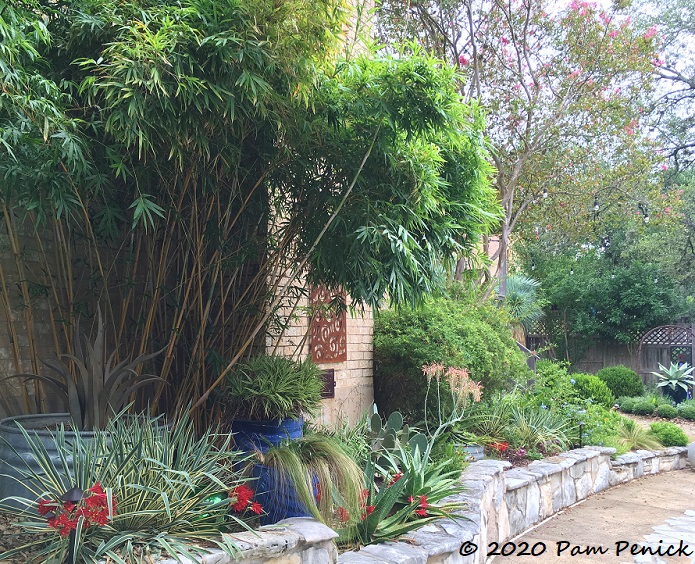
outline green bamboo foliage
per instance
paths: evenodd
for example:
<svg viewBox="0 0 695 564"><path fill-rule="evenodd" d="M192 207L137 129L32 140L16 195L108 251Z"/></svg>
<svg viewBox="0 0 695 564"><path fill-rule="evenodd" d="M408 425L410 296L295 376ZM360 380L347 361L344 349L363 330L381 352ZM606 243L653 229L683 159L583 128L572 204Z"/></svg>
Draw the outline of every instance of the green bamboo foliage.
<svg viewBox="0 0 695 564"><path fill-rule="evenodd" d="M22 322L16 320L9 272L0 272L0 302L15 334L31 334L32 373L38 373L37 308L48 306L53 348L75 354L72 326L78 317L92 316L99 303L104 313L104 332L117 362L163 348L153 367L164 383L151 398L152 410L182 410L193 397L198 408L239 362L260 352L270 327L287 327L282 311L294 311L307 293L307 283L343 288L358 304L377 305L386 296L399 303L414 303L441 287L455 255L471 253L481 234L493 228L500 211L489 183L490 168L480 111L460 103L454 70L426 57L396 58L352 57L349 62L338 62L346 16L343 2L291 0L274 7L263 1L187 0L177 3L67 0L57 10L52 2L42 1L3 8L1 68L17 68L0 97L0 120L8 125L0 139L0 170L7 236L17 241L20 223L33 229L39 267L25 274L31 285L21 286ZM40 392L27 383L21 392L26 408ZM15 351L15 372L26 373L19 351ZM196 410L200 423L209 412ZM80 378L73 362L70 376Z"/></svg>

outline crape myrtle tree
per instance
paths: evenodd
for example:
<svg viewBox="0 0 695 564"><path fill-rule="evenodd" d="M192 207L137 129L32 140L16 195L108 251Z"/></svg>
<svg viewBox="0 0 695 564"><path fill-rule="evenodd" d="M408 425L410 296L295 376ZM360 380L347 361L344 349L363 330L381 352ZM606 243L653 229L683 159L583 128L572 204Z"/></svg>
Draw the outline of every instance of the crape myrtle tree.
<svg viewBox="0 0 695 564"><path fill-rule="evenodd" d="M658 78L655 95L652 100L651 109L652 126L658 134L658 141L663 146L664 156L669 158L672 172L676 173L691 167L695 159L695 7L689 0L668 0L661 2L645 0L629 3L626 7L644 29L646 33L655 34L659 39L658 47L659 55L652 61L653 71Z"/></svg>
<svg viewBox="0 0 695 564"><path fill-rule="evenodd" d="M653 30L639 32L627 19L589 3L576 0L562 5L536 0L506 0L402 2L383 0L378 11L382 41L411 37L462 70L467 79L460 88L469 99L478 99L486 110L497 173L495 183L505 216L501 227L499 248L495 254L500 290L504 295L508 249L516 230L527 236L549 224L542 219L550 215L566 219L569 234L577 234L577 242L587 237L586 224L593 237L593 220L605 218L593 214L596 199L601 208L628 202L621 213L631 213L639 203L649 204L655 183L649 178L658 170L656 153L642 129L657 39Z"/></svg>
<svg viewBox="0 0 695 564"><path fill-rule="evenodd" d="M14 332L23 328L35 339L30 314L40 301L48 301L55 346L61 353L71 351L69 324L100 301L114 346L122 357L165 347L158 370L167 384L151 400L152 409L181 407L192 400L200 405L238 359L253 352L271 327L287 324L280 314L293 309L309 283L346 291L357 304L377 305L386 297L394 304L415 303L441 287L456 256L470 254L482 235L493 229L501 213L491 184L483 119L475 104L462 104L457 70L425 55L341 58L348 13L340 1L181 0L176 2L93 0L25 0L1 5L0 171L4 225L10 239L19 242L22 229L33 241L43 268L25 274L24 305L28 313L23 327L9 315L8 287L3 277L3 306Z"/></svg>

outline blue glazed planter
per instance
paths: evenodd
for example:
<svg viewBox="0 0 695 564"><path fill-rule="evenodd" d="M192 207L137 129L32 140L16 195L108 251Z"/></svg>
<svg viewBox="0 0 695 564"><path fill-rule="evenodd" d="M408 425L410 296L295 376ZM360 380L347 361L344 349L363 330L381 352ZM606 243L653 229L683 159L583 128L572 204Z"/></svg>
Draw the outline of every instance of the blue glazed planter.
<svg viewBox="0 0 695 564"><path fill-rule="evenodd" d="M256 479L254 483L256 501L261 504L266 513L259 518L262 525L273 524L285 518L311 516L306 508L299 499L293 484L287 480L283 480L281 475L274 469L258 463L253 465L251 472L252 477ZM260 451L262 454L272 447L280 445L283 441L300 439L303 435L303 417L295 419L286 419L278 421L238 420L232 421L232 431L237 448L246 452ZM317 494L317 485L314 485L314 493Z"/></svg>
<svg viewBox="0 0 695 564"><path fill-rule="evenodd" d="M232 431L237 449L248 452L257 451L264 453L272 446L278 446L283 440L295 440L303 436L303 418L267 421L259 420L243 420L235 419L232 423Z"/></svg>
<svg viewBox="0 0 695 564"><path fill-rule="evenodd" d="M300 501L293 483L283 479L277 470L261 464L254 464L251 473L256 480L254 484L256 489L255 499L264 508L265 514L261 516L260 521L261 525L269 525L290 517L302 517L311 516L305 505ZM314 477L313 484L314 495L318 495L318 480Z"/></svg>

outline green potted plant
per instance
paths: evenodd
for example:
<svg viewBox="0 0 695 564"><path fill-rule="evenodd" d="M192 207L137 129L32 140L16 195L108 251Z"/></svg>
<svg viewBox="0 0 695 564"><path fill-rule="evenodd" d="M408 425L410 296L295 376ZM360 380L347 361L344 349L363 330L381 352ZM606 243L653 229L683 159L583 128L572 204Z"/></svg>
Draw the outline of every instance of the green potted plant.
<svg viewBox="0 0 695 564"><path fill-rule="evenodd" d="M268 355L262 355L240 364L228 378L224 392L226 401L233 417L232 430L239 450L265 452L270 446L277 445L286 439L296 439L302 436L303 416L316 414L320 406L322 385L321 369L309 359L299 362L284 357Z"/></svg>
<svg viewBox="0 0 695 564"><path fill-rule="evenodd" d="M668 368L660 364L659 365L660 372L652 372L659 380L657 387L662 388L677 404L689 398L688 395L695 383L693 376L693 367L689 367L687 363L680 365L672 362Z"/></svg>
<svg viewBox="0 0 695 564"><path fill-rule="evenodd" d="M141 355L133 360L125 359L118 363L114 362L116 351L107 356L103 319L99 311L96 338L92 344L79 329L79 323L75 324L73 341L75 354L60 354L68 362L52 359L42 359L43 364L52 371L54 375L21 374L5 377L34 379L48 386L65 402L67 413L42 414L11 417L0 420L0 500L10 496L26 496L30 492L18 480L16 468L31 458L31 452L21 427L43 442L45 448L56 456L53 430L65 424L67 440L73 440L78 432L83 439L90 439L95 429L104 429L112 415L121 411L129 403L132 393L142 386L163 380L155 376L140 374L135 370L138 366L158 355L162 351Z"/></svg>

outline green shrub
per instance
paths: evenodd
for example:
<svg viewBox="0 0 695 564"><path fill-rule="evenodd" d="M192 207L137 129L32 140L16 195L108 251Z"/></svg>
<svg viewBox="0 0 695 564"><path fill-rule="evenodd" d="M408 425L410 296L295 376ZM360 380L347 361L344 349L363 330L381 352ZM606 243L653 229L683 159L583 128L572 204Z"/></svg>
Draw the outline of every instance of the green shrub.
<svg viewBox="0 0 695 564"><path fill-rule="evenodd" d="M640 415L650 415L654 412L655 406L651 401L645 399L641 399L634 404L632 411L633 414Z"/></svg>
<svg viewBox="0 0 695 564"><path fill-rule="evenodd" d="M547 407L570 405L581 403L577 390L572 384L568 372L569 363L562 362L542 360L537 363L537 370L535 382L533 389L534 402L539 406L543 405Z"/></svg>
<svg viewBox="0 0 695 564"><path fill-rule="evenodd" d="M669 422L655 422L650 425L651 431L665 447L676 446L688 446L688 439L685 433L681 428L674 424Z"/></svg>
<svg viewBox="0 0 695 564"><path fill-rule="evenodd" d="M639 398L631 397L621 397L616 400L616 402L619 406L621 411L628 413L632 413L635 405Z"/></svg>
<svg viewBox="0 0 695 564"><path fill-rule="evenodd" d="M597 372L596 376L604 381L615 397L626 396L631 397L644 395L645 390L641 379L635 371L622 365L617 366L607 367L602 369Z"/></svg>
<svg viewBox="0 0 695 564"><path fill-rule="evenodd" d="M579 398L590 400L594 403L601 405L607 408L612 407L615 402L615 398L606 384L600 379L593 375L580 373L572 375L570 381L573 385Z"/></svg>
<svg viewBox="0 0 695 564"><path fill-rule="evenodd" d="M695 404L688 402L682 402L678 407L678 416L688 420L695 420Z"/></svg>
<svg viewBox="0 0 695 564"><path fill-rule="evenodd" d="M380 313L375 319L374 335L375 359L374 392L379 411L383 413L399 411L410 421L422 420L427 381L422 372L422 365L433 362L439 362L447 366L464 367L469 370L473 379L481 382L487 395L497 390L512 387L515 382L526 382L531 374L526 365L526 360L513 339L505 312L491 301L481 302L477 295L462 295L462 290L451 290L455 297L431 299L418 309L387 310ZM430 392L430 398L434 409L437 394ZM449 394L442 389L442 398Z"/></svg>
<svg viewBox="0 0 695 564"><path fill-rule="evenodd" d="M567 416L571 423L573 430L572 437L578 439L578 433L580 428L582 433L582 444L585 445L618 447L617 440L619 426L623 418L620 414L616 412L599 405L589 405L583 409L575 409L568 412ZM584 424L579 427L580 422Z"/></svg>
<svg viewBox="0 0 695 564"><path fill-rule="evenodd" d="M660 449L662 445L656 436L650 431L645 429L632 419L622 418L619 430L619 436L618 440L620 444L628 450L641 450L639 449L653 450Z"/></svg>
<svg viewBox="0 0 695 564"><path fill-rule="evenodd" d="M671 405L664 404L657 406L657 407L655 412L657 416L668 419L672 419L678 415L678 410Z"/></svg>

